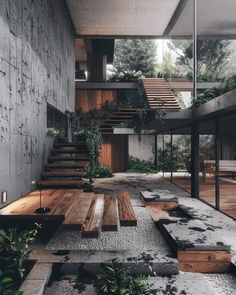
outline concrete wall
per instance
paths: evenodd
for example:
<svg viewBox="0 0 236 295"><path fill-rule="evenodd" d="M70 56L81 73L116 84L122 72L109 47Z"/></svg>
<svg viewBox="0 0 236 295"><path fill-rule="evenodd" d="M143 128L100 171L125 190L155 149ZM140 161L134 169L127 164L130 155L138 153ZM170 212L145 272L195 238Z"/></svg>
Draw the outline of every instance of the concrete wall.
<svg viewBox="0 0 236 295"><path fill-rule="evenodd" d="M63 112L67 110L74 111L74 66L75 62L74 53L74 32L64 0L0 0L0 7L0 194L3 190L8 192L8 203L31 191L31 181L39 179L44 162L52 143L52 139L46 139L46 107L48 102Z"/></svg>
<svg viewBox="0 0 236 295"><path fill-rule="evenodd" d="M140 159L141 160L149 161L150 160L154 160L155 144L155 136L153 135L143 135L142 134L140 142L137 135L129 135L129 156L132 156Z"/></svg>

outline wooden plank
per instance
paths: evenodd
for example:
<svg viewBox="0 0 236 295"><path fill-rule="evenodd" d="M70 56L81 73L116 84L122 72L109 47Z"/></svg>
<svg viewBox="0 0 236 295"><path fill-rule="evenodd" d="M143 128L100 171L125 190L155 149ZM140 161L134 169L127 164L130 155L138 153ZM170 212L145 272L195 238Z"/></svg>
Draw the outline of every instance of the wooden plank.
<svg viewBox="0 0 236 295"><path fill-rule="evenodd" d="M72 227L77 229L80 230L86 219L92 201L94 197L94 194L92 193L81 193L77 201L72 208L68 215L63 222L62 226Z"/></svg>
<svg viewBox="0 0 236 295"><path fill-rule="evenodd" d="M96 195L96 197L92 200L86 219L83 225L82 226L82 238L98 238L99 232L102 222L102 218L104 206L104 195Z"/></svg>
<svg viewBox="0 0 236 295"><path fill-rule="evenodd" d="M228 262L216 262L218 261L212 262L199 262L193 261L195 262L179 262L179 270L185 272L189 272L208 273L225 273L229 271L230 269L230 263Z"/></svg>
<svg viewBox="0 0 236 295"><path fill-rule="evenodd" d="M117 231L118 216L117 215L117 199L111 196L105 195L104 198L104 209L102 223L102 231Z"/></svg>
<svg viewBox="0 0 236 295"><path fill-rule="evenodd" d="M228 251L178 251L177 256L178 260L182 262L197 261L207 262L220 261L226 261L230 262L231 260L231 253Z"/></svg>
<svg viewBox="0 0 236 295"><path fill-rule="evenodd" d="M169 214L165 211L164 211L158 207L154 206L149 206L145 207L147 208L154 222L157 222L161 220L169 220L170 218Z"/></svg>
<svg viewBox="0 0 236 295"><path fill-rule="evenodd" d="M142 195L140 195L140 197L142 201L145 206L150 206L159 208L163 210L164 209L173 209L178 207L179 206L178 202L174 201L154 201L152 200L148 201L144 199Z"/></svg>
<svg viewBox="0 0 236 295"><path fill-rule="evenodd" d="M119 213L120 225L123 226L137 226L137 219L135 214L129 197L127 192L125 191L123 192L119 192L118 195L118 205Z"/></svg>
<svg viewBox="0 0 236 295"><path fill-rule="evenodd" d="M75 205L79 196L82 192L82 190L77 190L76 192L68 190L66 193L63 197L56 205L51 212L52 215L61 215L65 217L66 218L74 205Z"/></svg>

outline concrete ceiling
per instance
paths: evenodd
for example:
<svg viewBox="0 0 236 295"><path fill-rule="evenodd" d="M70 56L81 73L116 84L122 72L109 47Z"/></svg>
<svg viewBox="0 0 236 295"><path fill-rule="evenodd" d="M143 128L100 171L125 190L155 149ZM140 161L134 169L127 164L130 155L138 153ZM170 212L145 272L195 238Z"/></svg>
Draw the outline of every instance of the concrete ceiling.
<svg viewBox="0 0 236 295"><path fill-rule="evenodd" d="M76 32L78 36L101 36L122 37L136 36L155 37L162 36L172 17L181 0L66 0Z"/></svg>
<svg viewBox="0 0 236 295"><path fill-rule="evenodd" d="M211 36L211 38L230 38L234 39L236 36L236 0L197 0L197 11L198 33L198 37L207 37ZM176 23L171 32L172 37L190 36L191 38L193 30L193 1L189 0L188 1Z"/></svg>
<svg viewBox="0 0 236 295"><path fill-rule="evenodd" d="M164 36L176 38L192 37L193 25L193 0L66 0L76 32L78 36L109 37L113 38L132 37L146 37L159 38ZM198 35L201 37L231 38L236 40L236 0L197 0L198 24Z"/></svg>

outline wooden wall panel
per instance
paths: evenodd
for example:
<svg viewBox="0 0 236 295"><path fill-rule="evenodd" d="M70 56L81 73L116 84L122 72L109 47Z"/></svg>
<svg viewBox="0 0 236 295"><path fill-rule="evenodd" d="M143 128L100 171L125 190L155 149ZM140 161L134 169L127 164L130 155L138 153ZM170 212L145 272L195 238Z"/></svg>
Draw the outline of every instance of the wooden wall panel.
<svg viewBox="0 0 236 295"><path fill-rule="evenodd" d="M76 89L75 110L75 111L79 111L82 108L83 112L87 112L94 109L100 109L102 105L104 105L107 101L110 102L116 102L117 95L117 91L115 90L88 90Z"/></svg>
<svg viewBox="0 0 236 295"><path fill-rule="evenodd" d="M127 150L127 148L125 144L125 136L123 135L109 135L104 137L104 143L103 143L100 155L100 162L105 165L106 165L110 168L112 172L124 172L126 168L125 166L125 162Z"/></svg>

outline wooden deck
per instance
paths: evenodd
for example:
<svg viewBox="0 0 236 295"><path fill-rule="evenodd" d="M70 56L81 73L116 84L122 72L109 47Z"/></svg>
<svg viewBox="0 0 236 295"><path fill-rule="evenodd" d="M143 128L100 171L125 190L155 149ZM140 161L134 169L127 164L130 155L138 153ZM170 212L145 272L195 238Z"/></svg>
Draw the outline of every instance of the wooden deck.
<svg viewBox="0 0 236 295"><path fill-rule="evenodd" d="M79 189L47 189L42 191L42 207L49 207L51 211L45 214L38 214L34 211L40 206L39 197L39 191L34 191L1 209L0 210L0 221L7 220L28 220L37 221L49 219L61 218L62 222L60 226L68 228L72 228L81 232L82 237L98 238L100 231L118 231L118 223L120 220L120 226L137 226L137 220L134 213L132 205L127 192L120 192L118 195L118 203L116 197L92 193L86 193ZM119 219L117 213L119 211Z"/></svg>
<svg viewBox="0 0 236 295"><path fill-rule="evenodd" d="M220 180L220 210L225 213L233 217L234 218L236 218L236 182L234 183L223 180ZM215 182L213 177L207 177L206 181L203 181L201 177L200 181L199 190L199 195L201 199L205 201L214 206L215 204ZM191 192L191 181L190 177L176 176L173 177L173 182L187 191Z"/></svg>
<svg viewBox="0 0 236 295"><path fill-rule="evenodd" d="M38 214L34 212L39 206L39 191L37 190L30 193L7 206L1 209L0 210L0 220L9 219L28 219L61 218L65 218L75 203L82 192L82 190L72 189L49 189L45 190L42 190L42 206L51 208L50 212L46 214Z"/></svg>

